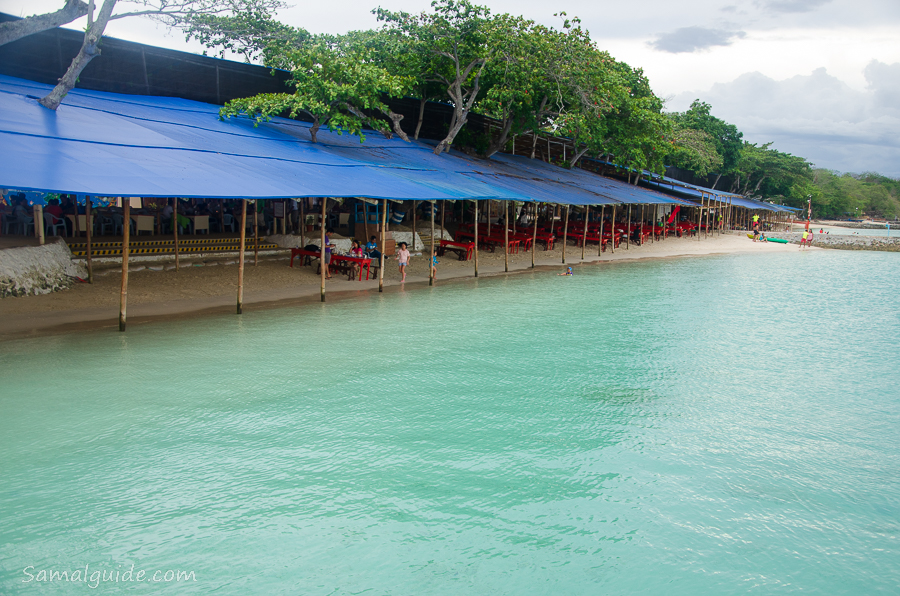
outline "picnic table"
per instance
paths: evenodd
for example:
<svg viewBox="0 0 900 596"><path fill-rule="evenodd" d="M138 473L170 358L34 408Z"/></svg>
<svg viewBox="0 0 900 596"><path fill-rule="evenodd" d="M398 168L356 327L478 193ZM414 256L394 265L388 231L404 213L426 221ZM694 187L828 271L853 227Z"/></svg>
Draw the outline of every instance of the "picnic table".
<svg viewBox="0 0 900 596"><path fill-rule="evenodd" d="M504 237L496 235L479 234L479 242L482 246L486 247L492 252L494 252L496 247L499 246L504 245L504 241L508 244L508 251L511 253L518 253L518 249L520 240L512 237L505 241ZM474 241L474 233L470 232L457 232L457 238L472 238Z"/></svg>
<svg viewBox="0 0 900 596"><path fill-rule="evenodd" d="M471 260L475 247L474 242L464 242L442 239L440 241L440 245L437 249L438 256L443 256L447 250L459 253L459 261Z"/></svg>
<svg viewBox="0 0 900 596"><path fill-rule="evenodd" d="M332 254L331 259L330 266L349 273L355 263L359 265L359 281L362 281L362 272L364 268L366 272L366 280L369 280L372 259L368 257L356 257L345 255ZM291 248L291 254L290 267L293 267L295 257L300 256L304 257L303 264L311 265L311 258L321 259L321 252L308 250L299 248Z"/></svg>

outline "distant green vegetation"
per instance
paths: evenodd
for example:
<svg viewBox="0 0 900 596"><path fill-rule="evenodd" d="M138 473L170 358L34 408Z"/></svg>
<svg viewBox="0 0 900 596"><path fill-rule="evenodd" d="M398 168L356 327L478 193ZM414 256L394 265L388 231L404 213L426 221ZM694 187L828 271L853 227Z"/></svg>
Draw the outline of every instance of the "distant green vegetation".
<svg viewBox="0 0 900 596"><path fill-rule="evenodd" d="M900 181L876 173L844 174L823 169L814 169L806 159L772 149L770 143L759 145L746 142L738 128L711 115L711 105L696 100L686 112L668 114L674 126L676 143L666 160L667 164L689 171L715 188L769 200L795 207L806 207L808 196L812 199L814 217L837 218L870 216L894 219L900 214Z"/></svg>
<svg viewBox="0 0 900 596"><path fill-rule="evenodd" d="M865 173L861 175L839 173L818 168L814 173L813 208L814 216L834 218L856 217L865 215L896 219L900 213L900 180L894 179L875 173Z"/></svg>

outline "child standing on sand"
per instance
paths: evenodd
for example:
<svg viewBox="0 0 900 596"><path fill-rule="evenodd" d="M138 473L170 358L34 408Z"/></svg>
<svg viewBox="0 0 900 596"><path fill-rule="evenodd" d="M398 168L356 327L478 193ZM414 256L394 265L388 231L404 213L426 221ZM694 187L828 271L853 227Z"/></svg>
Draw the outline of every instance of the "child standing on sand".
<svg viewBox="0 0 900 596"><path fill-rule="evenodd" d="M400 248L397 253L398 262L399 268L401 275L401 282L405 282L406 274L406 268L408 264L410 257L410 251L407 250L407 244L404 242L399 243Z"/></svg>

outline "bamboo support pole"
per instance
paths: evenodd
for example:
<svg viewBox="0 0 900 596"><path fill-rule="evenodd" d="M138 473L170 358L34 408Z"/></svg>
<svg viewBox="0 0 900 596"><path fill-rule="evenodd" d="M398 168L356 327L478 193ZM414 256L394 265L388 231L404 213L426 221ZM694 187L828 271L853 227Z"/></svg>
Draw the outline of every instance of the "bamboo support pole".
<svg viewBox="0 0 900 596"><path fill-rule="evenodd" d="M478 277L478 239L479 234L478 207L478 202L477 198L474 202L475 211L474 209L474 276Z"/></svg>
<svg viewBox="0 0 900 596"><path fill-rule="evenodd" d="M429 285L434 286L434 272L435 248L435 220L434 211L436 207L436 202L430 202L429 206L431 225L431 242L429 268Z"/></svg>
<svg viewBox="0 0 900 596"><path fill-rule="evenodd" d="M243 290L245 255L246 224L247 218L247 199L241 199L242 204L241 227L240 237L239 258L238 285L236 312L238 315L242 314ZM256 206L254 203L254 210Z"/></svg>
<svg viewBox="0 0 900 596"><path fill-rule="evenodd" d="M259 244L258 240L259 220L259 208L261 204L257 198L254 202L254 226L253 224L254 232L254 266L258 266L258 248Z"/></svg>
<svg viewBox="0 0 900 596"><path fill-rule="evenodd" d="M33 205L33 211L34 233L36 238L38 238L39 244L42 245L45 243L45 234L43 216L43 209L42 205ZM76 207L76 222L78 218ZM27 225L25 231L27 234Z"/></svg>
<svg viewBox="0 0 900 596"><path fill-rule="evenodd" d="M602 256L603 239L604 215L605 206L601 204L600 221L599 236L600 240L598 243L598 257Z"/></svg>
<svg viewBox="0 0 900 596"><path fill-rule="evenodd" d="M640 240L639 245L642 246L643 244L643 230L645 219L645 207L642 203L641 208L641 218L639 226Z"/></svg>
<svg viewBox="0 0 900 596"><path fill-rule="evenodd" d="M305 205L306 199L302 197L299 201L300 217L298 222L300 230L300 246L301 248L305 246L305 233L306 229L305 216ZM368 233L367 226L366 228L366 234ZM368 238L365 239L368 241Z"/></svg>
<svg viewBox="0 0 900 596"><path fill-rule="evenodd" d="M491 226L492 208L492 203L490 199L486 200L487 206L487 235L490 236L492 230Z"/></svg>
<svg viewBox="0 0 900 596"><path fill-rule="evenodd" d="M629 204L627 209L626 224L626 250L630 250L630 238L631 216L631 204Z"/></svg>
<svg viewBox="0 0 900 596"><path fill-rule="evenodd" d="M92 238L93 226L91 225L92 221L92 201L89 195L86 199L86 224L87 228L86 251L86 261L88 273L88 283L93 283L92 254Z"/></svg>
<svg viewBox="0 0 900 596"><path fill-rule="evenodd" d="M441 234L440 236L442 240L443 238L444 233L445 213L446 201L445 201L441 203L441 215L440 230Z"/></svg>
<svg viewBox="0 0 900 596"><path fill-rule="evenodd" d="M327 200L325 197L321 197L321 205L322 203L321 214L322 218L320 228L320 237L321 241L320 246L320 293L321 303L326 301L325 287L326 273L327 267L325 259L326 249L326 229L325 225L326 215L326 208Z"/></svg>
<svg viewBox="0 0 900 596"><path fill-rule="evenodd" d="M130 231L130 198L123 196L123 211L124 217L123 222L122 261L122 273L120 297L119 331L124 332L126 328L127 295L128 277L128 266ZM76 222L77 220L77 207L76 209Z"/></svg>
<svg viewBox="0 0 900 596"><path fill-rule="evenodd" d="M383 198L382 202L380 234L380 255L379 278L379 292L383 292L384 267L385 263L385 240L386 236L385 232L386 224L387 200Z"/></svg>
<svg viewBox="0 0 900 596"><path fill-rule="evenodd" d="M534 204L534 213L533 232L532 251L531 255L532 259L532 268L535 268L535 250L537 229L538 217L538 205L536 201Z"/></svg>
<svg viewBox="0 0 900 596"><path fill-rule="evenodd" d="M615 236L616 208L615 203L612 207L611 230L611 243L610 245L611 251L614 255L615 249Z"/></svg>
<svg viewBox="0 0 900 596"><path fill-rule="evenodd" d="M712 201L711 196L708 196L706 204L706 227L705 236L708 238L710 235L710 221L711 203Z"/></svg>
<svg viewBox="0 0 900 596"><path fill-rule="evenodd" d="M562 257L562 263L565 264L566 262L566 255L567 235L569 216L570 206L566 205L565 219L564 228L563 240Z"/></svg>
<svg viewBox="0 0 900 596"><path fill-rule="evenodd" d="M412 251L415 252L416 248L416 226L417 222L416 215L416 202L414 199L412 202L412 238L411 243L412 247Z"/></svg>
<svg viewBox="0 0 900 596"><path fill-rule="evenodd" d="M178 198L173 196L173 212L171 226L172 224L174 242L175 260L175 270L179 271L180 267L179 248L178 225Z"/></svg>
<svg viewBox="0 0 900 596"><path fill-rule="evenodd" d="M701 193L701 203L699 208L698 221L697 233L698 241L702 238L702 234L703 230L702 231L703 221L703 212L704 207L703 207L705 199L705 195Z"/></svg>
<svg viewBox="0 0 900 596"><path fill-rule="evenodd" d="M504 260L505 272L509 272L509 239L508 235L509 229L509 201L507 200L503 202L504 214L503 218L504 232L504 237L505 253Z"/></svg>
<svg viewBox="0 0 900 596"><path fill-rule="evenodd" d="M582 251L581 260L584 261L585 259L586 243L586 237L589 223L590 207L589 205L585 205L585 215L583 231L582 238Z"/></svg>

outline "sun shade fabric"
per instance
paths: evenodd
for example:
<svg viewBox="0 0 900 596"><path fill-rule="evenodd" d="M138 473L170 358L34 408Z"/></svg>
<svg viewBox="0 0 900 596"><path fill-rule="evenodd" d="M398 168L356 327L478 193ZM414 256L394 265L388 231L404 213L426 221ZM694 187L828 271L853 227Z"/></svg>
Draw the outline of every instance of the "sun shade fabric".
<svg viewBox="0 0 900 596"><path fill-rule="evenodd" d="M0 187L103 196L240 198L263 199L311 197L362 197L397 200L454 200L491 199L583 205L626 203L686 204L691 203L580 170L570 170L523 157L497 154L490 160L473 159L456 151L436 157L430 144L391 139L369 131L363 144L358 137L319 130L319 144L309 141L309 124L280 118L256 126L249 118L218 119L218 106L180 99L73 90L55 113L40 106L36 100L50 91L51 86L0 75L0 141L7 150L0 164Z"/></svg>

